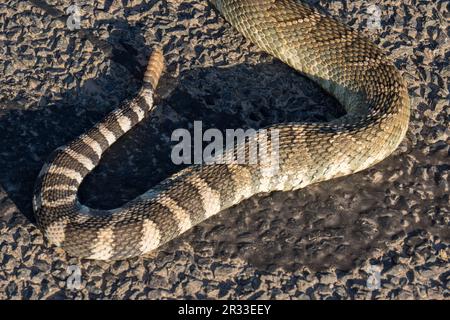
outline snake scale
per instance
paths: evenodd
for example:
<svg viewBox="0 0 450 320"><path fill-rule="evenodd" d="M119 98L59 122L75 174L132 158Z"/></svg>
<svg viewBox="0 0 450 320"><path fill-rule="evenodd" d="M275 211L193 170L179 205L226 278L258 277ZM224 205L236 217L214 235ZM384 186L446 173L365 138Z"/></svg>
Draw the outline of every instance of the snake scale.
<svg viewBox="0 0 450 320"><path fill-rule="evenodd" d="M33 206L38 225L50 243L61 247L71 255L90 259L117 260L146 254L178 236L200 222L258 193L279 190L286 191L298 189L314 183L358 172L381 161L395 150L405 135L408 126L410 109L406 85L394 65L379 48L359 32L307 5L295 0L213 0L212 5L244 36L262 49L313 80L342 104L347 112L345 116L333 121L324 123L280 123L259 131L257 135L267 135L268 144L273 143L268 134L274 130L278 131L279 170L271 173L261 163L192 165L163 181L147 192L119 208L111 210L100 210L89 208L78 201L77 192L82 181L100 161L105 150L154 110L153 94L163 69L163 56L161 50L155 49L150 58L141 90L133 100L120 106L85 133L66 145L55 150L42 168L36 183L33 199ZM249 149L245 141L234 148Z"/></svg>

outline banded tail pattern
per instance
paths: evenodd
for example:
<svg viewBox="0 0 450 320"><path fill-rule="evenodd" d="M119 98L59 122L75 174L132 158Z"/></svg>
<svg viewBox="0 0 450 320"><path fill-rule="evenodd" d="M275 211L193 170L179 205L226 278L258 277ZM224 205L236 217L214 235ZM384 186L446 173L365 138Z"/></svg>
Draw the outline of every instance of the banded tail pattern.
<svg viewBox="0 0 450 320"><path fill-rule="evenodd" d="M38 224L49 241L64 248L71 255L92 259L115 260L141 255L153 250L218 212L260 192L295 190L311 184L361 171L379 162L391 154L402 140L408 127L410 108L406 84L393 64L380 49L364 36L345 25L296 0L210 0L235 28L261 48L310 78L337 99L347 111L347 115L329 123L282 123L257 131L258 140L266 141L267 149L271 151L274 144L278 146L277 171L269 170L271 161L261 161L255 164L219 163L191 166L158 184L152 189L121 207L113 210L95 210L78 203L77 192L83 179L99 162L106 149L153 110L153 93L163 68L163 58L160 50L155 50L149 61L142 89L135 99L112 112L90 130L67 145L56 150L44 166L37 180L33 201L33 205ZM245 142L234 146L237 150L250 150ZM236 150L225 150L225 155L234 156ZM271 139L274 130L277 138Z"/></svg>
<svg viewBox="0 0 450 320"><path fill-rule="evenodd" d="M78 203L77 192L82 181L99 163L103 154L108 148L154 110L153 93L157 85L164 67L164 61L161 49L156 48L150 57L146 71L144 75L142 88L136 98L121 107L117 108L87 132L68 144L55 150L41 170L36 183L33 199L33 208L37 219L37 223L44 232L48 240L56 245L65 246L73 230L73 236L81 239L74 245L87 246L82 249L83 253L90 251L88 240L93 240L92 247L96 245L95 237L96 230L90 235L77 234L77 224L105 219L110 222L103 220L103 225L108 225L119 218L110 212L91 209ZM106 227L104 230L98 230L97 239L109 238L113 233ZM106 258L107 254L89 255L93 258ZM82 236L87 236L86 240L81 240ZM80 241L87 242L81 245Z"/></svg>

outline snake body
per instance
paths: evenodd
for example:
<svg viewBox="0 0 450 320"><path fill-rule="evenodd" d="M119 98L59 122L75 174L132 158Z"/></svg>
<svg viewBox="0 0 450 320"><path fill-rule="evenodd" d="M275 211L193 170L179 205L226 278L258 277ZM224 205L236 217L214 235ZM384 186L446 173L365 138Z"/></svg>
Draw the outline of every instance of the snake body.
<svg viewBox="0 0 450 320"><path fill-rule="evenodd" d="M213 0L213 4L231 24L247 38L262 49L307 76L336 98L346 109L347 115L329 123L280 123L259 131L256 135L266 137L268 146L275 143L271 132L277 132L279 171L269 171L264 163L220 163L204 165L193 165L170 177L139 197L114 210L98 210L89 208L78 201L77 192L83 179L99 162L106 149L154 110L153 94L163 67L162 51L155 50L150 59L141 91L134 99L115 110L84 134L54 152L42 169L37 180L33 200L33 206L38 225L50 243L60 246L71 255L90 259L115 260L146 254L220 211L260 192L285 191L302 188L310 184L358 172L379 162L395 150L405 135L408 125L410 109L407 89L397 69L378 47L358 32L313 8L294 0ZM233 147L249 152L248 145L245 141Z"/></svg>

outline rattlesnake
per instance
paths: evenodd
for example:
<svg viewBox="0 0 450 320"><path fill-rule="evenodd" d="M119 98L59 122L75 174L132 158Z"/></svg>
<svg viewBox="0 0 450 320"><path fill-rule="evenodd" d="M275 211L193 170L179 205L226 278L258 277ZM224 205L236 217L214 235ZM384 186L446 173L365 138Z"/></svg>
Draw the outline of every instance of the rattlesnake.
<svg viewBox="0 0 450 320"><path fill-rule="evenodd" d="M153 94L163 69L163 56L161 50L155 49L150 58L140 93L130 102L116 109L87 132L54 152L41 171L37 180L33 200L33 205L38 225L50 243L61 246L71 255L92 259L111 260L123 259L148 253L216 213L258 193L279 190L287 191L302 188L310 184L357 172L376 164L394 151L402 140L407 130L410 110L407 89L397 69L378 47L358 32L313 8L294 0L213 0L213 4L231 24L247 38L264 50L310 78L338 100L346 109L347 115L328 123L284 123L273 125L256 133L266 136L269 145L274 143L269 132L278 131L279 170L271 172L261 164L240 163L193 165L170 177L139 197L114 210L95 210L80 204L77 198L77 192L83 179L99 162L106 149L154 110ZM245 141L233 147L248 152L248 145Z"/></svg>

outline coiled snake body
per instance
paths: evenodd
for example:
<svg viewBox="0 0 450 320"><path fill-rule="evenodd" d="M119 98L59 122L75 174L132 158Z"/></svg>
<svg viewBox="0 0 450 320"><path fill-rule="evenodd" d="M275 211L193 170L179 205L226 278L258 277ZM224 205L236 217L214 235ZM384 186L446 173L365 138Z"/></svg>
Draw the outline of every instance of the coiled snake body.
<svg viewBox="0 0 450 320"><path fill-rule="evenodd" d="M150 59L141 91L132 101L116 109L87 132L54 152L44 166L37 180L33 200L33 206L38 224L49 242L62 247L71 255L92 259L115 260L141 255L153 250L209 217L257 193L279 190L295 190L311 184L360 171L380 161L393 152L404 137L409 121L409 100L404 82L394 66L377 47L362 35L343 24L295 0L213 0L213 4L234 27L259 47L309 77L337 99L348 111L345 116L329 123L281 123L260 131L257 135L267 135L268 145L273 144L269 132L278 131L279 170L271 172L261 163L245 164L231 163L223 164L193 165L160 183L152 189L121 207L113 210L95 210L80 204L77 198L77 191L83 179L99 162L106 149L153 110L153 93L163 68L162 52L156 49ZM234 147L249 149L245 142Z"/></svg>

